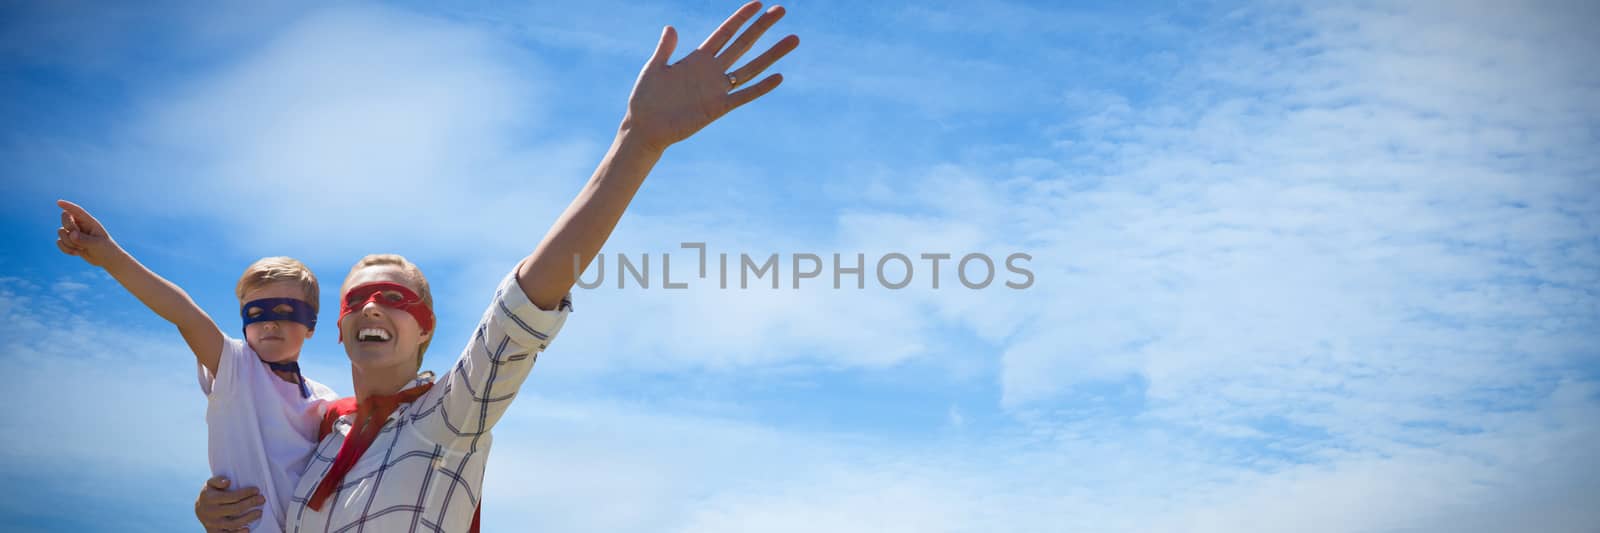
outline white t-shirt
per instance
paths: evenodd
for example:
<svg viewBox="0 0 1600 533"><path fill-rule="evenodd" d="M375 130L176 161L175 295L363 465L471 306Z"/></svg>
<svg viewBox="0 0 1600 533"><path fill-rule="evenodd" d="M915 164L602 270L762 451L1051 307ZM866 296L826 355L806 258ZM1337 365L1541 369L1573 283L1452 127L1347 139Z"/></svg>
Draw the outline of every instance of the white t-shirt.
<svg viewBox="0 0 1600 533"><path fill-rule="evenodd" d="M305 378L312 398L303 398L298 385L281 380L243 340L225 338L215 377L198 363L200 387L207 395L208 453L212 474L229 478L232 489L255 486L265 499L261 519L249 526L251 531L282 532L285 512L291 496L318 442L317 435L323 411L327 402L337 398L329 387Z"/></svg>

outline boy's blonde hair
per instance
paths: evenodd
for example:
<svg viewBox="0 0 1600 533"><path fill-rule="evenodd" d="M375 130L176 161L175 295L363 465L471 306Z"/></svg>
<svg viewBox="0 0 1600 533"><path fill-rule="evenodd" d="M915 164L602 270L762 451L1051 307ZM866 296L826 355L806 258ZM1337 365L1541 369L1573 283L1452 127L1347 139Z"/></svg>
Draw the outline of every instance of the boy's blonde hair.
<svg viewBox="0 0 1600 533"><path fill-rule="evenodd" d="M349 286L349 281L356 272L366 267L387 265L399 268L415 287L422 302L431 312L433 308L433 301L427 280L421 271L415 264L398 254L371 254L360 259L351 269L340 289L341 302ZM420 344L417 359L417 367L421 368L423 356L432 340L432 336ZM436 320L434 329L438 329Z"/></svg>
<svg viewBox="0 0 1600 533"><path fill-rule="evenodd" d="M293 282L299 284L305 299L314 312L320 309L320 293L318 281L309 268L301 262L293 258L278 256L259 259L248 267L237 283L235 296L243 302L244 295L248 292L276 282Z"/></svg>

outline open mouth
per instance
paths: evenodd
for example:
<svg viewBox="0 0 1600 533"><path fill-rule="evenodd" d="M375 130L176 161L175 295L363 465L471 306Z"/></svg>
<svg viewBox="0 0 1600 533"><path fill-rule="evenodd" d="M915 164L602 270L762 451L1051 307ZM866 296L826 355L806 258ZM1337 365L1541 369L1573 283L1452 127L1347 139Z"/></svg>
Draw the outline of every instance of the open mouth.
<svg viewBox="0 0 1600 533"><path fill-rule="evenodd" d="M359 331L357 335L357 341L363 343L374 342L378 343L390 341L392 336L389 332L380 328L364 328Z"/></svg>

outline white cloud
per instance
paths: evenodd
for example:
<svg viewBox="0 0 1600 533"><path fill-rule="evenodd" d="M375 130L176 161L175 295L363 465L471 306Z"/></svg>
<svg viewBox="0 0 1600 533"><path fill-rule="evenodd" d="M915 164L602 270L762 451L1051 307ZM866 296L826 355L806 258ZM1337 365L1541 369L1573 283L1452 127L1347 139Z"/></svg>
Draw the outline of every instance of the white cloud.
<svg viewBox="0 0 1600 533"><path fill-rule="evenodd" d="M589 398L572 402L527 394L514 423L499 438L485 509L488 523L537 523L553 530L785 531L802 528L842 531L1050 531L1089 529L1100 531L1502 531L1536 523L1541 531L1583 531L1596 515L1574 499L1593 487L1593 476L1570 468L1594 461L1593 452L1578 444L1594 437L1592 386L1570 383L1544 398L1536 409L1485 420L1485 432L1444 436L1436 449L1392 449L1390 454L1329 453L1324 460L1243 470L1217 456L1219 442L1175 431L1122 427L1100 420L1057 433L1004 432L973 441L888 442L873 437L775 430L759 423L663 412L660 408Z"/></svg>
<svg viewBox="0 0 1600 533"><path fill-rule="evenodd" d="M195 383L193 358L176 336L156 336L77 312L85 303L63 297L19 295L17 283L4 282L0 284L0 354L10 371L14 397L35 402L30 408L17 408L0 426L8 437L2 458L6 464L33 471L99 469L118 477L129 473L204 474L204 398Z"/></svg>
<svg viewBox="0 0 1600 533"><path fill-rule="evenodd" d="M535 58L477 28L378 6L331 7L310 12L237 61L149 101L130 133L129 165L159 176L164 187L133 194L183 203L186 213L214 219L237 246L251 250L285 248L351 255L376 248L455 253L495 244L497 232L520 232L526 213L555 213L580 183L573 177L586 175L596 147L555 138L536 147L516 144L513 134L538 132L548 107L543 102L544 69ZM414 245L417 235L458 235Z"/></svg>
<svg viewBox="0 0 1600 533"><path fill-rule="evenodd" d="M90 285L68 279L60 279L51 285L51 289L56 293L66 299L71 300L79 293L88 289Z"/></svg>
<svg viewBox="0 0 1600 533"><path fill-rule="evenodd" d="M1048 170L1083 165L1106 172L1088 188L1077 187L1072 176L1042 177L1038 195L1015 195L987 204L1004 212L1042 210L1061 222L1036 255L1058 257L1040 277L1069 280L1053 294L1069 304L1043 311L1043 322L1061 326L1012 343L1005 357L1008 402L1044 400L1076 382L1105 378L1105 372L1135 372L1150 378L1152 398L1179 400L1265 367L1299 372L1326 364L1331 387L1362 365L1406 371L1450 363L1441 348L1516 334L1509 325L1554 316L1594 321L1544 304L1546 298L1576 298L1568 284L1593 282L1592 248L1582 240L1597 213L1583 201L1597 191L1575 168L1597 169L1597 160L1558 134L1570 121L1535 121L1549 105L1594 120L1592 87L1572 73L1495 50L1570 42L1575 36L1550 13L1515 13L1516 19L1565 32L1532 38L1479 31L1500 21L1452 16L1440 23L1427 5L1398 13L1309 9L1306 18L1274 22L1306 33L1305 44L1268 49L1249 34L1229 39L1175 81L1184 91L1138 106L1111 95L1084 104L1083 120L1065 126L1061 166L1032 164ZM1481 386L1516 362L1485 352L1471 374L1453 376L1445 388ZM1383 31L1415 27L1443 42L1489 43L1414 52ZM1451 75L1395 74L1386 65L1398 61L1434 66ZM1414 91L1451 86L1449 99L1418 101ZM1519 77L1517 84L1479 83L1490 78ZM1275 382L1276 375L1260 372L1250 378ZM1571 57L1549 48L1550 62ZM1544 331L1559 338L1580 330ZM1130 362L1108 361L1108 352Z"/></svg>

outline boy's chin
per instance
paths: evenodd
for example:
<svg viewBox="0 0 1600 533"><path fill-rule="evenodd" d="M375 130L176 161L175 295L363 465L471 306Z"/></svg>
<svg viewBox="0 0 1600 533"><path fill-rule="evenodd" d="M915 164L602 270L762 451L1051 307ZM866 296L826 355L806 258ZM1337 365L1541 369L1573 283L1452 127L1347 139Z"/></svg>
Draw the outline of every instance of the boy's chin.
<svg viewBox="0 0 1600 533"><path fill-rule="evenodd" d="M298 358L298 354L269 355L259 354L261 360L270 363L286 363L297 362Z"/></svg>
<svg viewBox="0 0 1600 533"><path fill-rule="evenodd" d="M268 348L263 350L259 349L255 351L260 360L271 363L287 363L297 361L299 353L286 350Z"/></svg>

